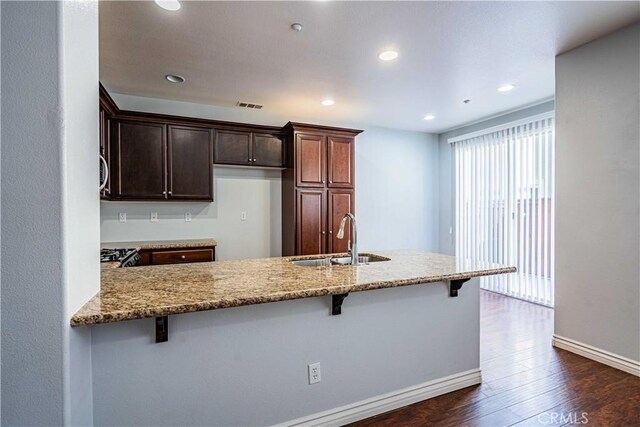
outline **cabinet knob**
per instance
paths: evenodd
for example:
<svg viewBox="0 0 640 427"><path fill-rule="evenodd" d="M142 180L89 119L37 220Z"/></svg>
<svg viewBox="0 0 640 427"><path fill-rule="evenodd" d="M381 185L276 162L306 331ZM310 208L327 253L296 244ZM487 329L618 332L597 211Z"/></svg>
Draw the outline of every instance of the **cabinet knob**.
<svg viewBox="0 0 640 427"><path fill-rule="evenodd" d="M258 160L255 158L254 157L253 162L256 162Z"/></svg>
<svg viewBox="0 0 640 427"><path fill-rule="evenodd" d="M325 182L325 180L322 180L323 185Z"/></svg>
<svg viewBox="0 0 640 427"><path fill-rule="evenodd" d="M163 191L162 194L165 195L168 193L165 191Z"/></svg>
<svg viewBox="0 0 640 427"><path fill-rule="evenodd" d="M322 231L321 234L324 235L325 235L325 231Z"/></svg>
<svg viewBox="0 0 640 427"><path fill-rule="evenodd" d="M253 161L251 157L250 159L249 157L248 162L252 162Z"/></svg>
<svg viewBox="0 0 640 427"><path fill-rule="evenodd" d="M181 259L185 260L183 259L186 259L186 257L187 256L183 255L182 254Z"/></svg>
<svg viewBox="0 0 640 427"><path fill-rule="evenodd" d="M332 180L330 180L329 182L331 185L332 181Z"/></svg>
<svg viewBox="0 0 640 427"><path fill-rule="evenodd" d="M331 231L330 229L329 234L332 234L332 230Z"/></svg>

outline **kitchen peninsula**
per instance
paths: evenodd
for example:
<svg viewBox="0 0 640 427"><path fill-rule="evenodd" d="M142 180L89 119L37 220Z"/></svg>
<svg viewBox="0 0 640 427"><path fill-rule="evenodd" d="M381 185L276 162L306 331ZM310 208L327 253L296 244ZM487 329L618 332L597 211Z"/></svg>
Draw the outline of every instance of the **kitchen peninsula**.
<svg viewBox="0 0 640 427"><path fill-rule="evenodd" d="M470 262L461 262L454 257L439 254L404 251L383 251L376 262L358 267L330 265L323 267L303 267L292 264L291 260L316 259L328 259L320 256L271 258L176 265L153 268L110 269L102 273L101 291L78 311L71 319L71 326L78 326L170 315L328 295L343 295L354 292L437 282L453 282L460 283L473 277L514 272L516 268ZM457 296L458 289L450 289L450 296Z"/></svg>
<svg viewBox="0 0 640 427"><path fill-rule="evenodd" d="M94 408L96 420L109 420L111 424L130 425L138 422L156 425L194 424L199 425L343 424L372 414L366 403L373 398L389 399L386 410L480 383L479 350L479 276L514 272L515 268L460 260L446 255L413 251L374 251L381 261L355 267L334 265L315 267L293 265L290 260L315 258L311 256L256 259L111 269L102 271L101 291L81 308L70 320L73 327L92 325L94 388ZM306 365L321 362L323 371L321 383L309 385ZM157 344L156 321L169 316L168 341ZM471 278L457 293L453 287ZM332 408L342 408L329 414L322 412ZM141 395L148 404L139 405ZM336 312L336 302L343 307Z"/></svg>

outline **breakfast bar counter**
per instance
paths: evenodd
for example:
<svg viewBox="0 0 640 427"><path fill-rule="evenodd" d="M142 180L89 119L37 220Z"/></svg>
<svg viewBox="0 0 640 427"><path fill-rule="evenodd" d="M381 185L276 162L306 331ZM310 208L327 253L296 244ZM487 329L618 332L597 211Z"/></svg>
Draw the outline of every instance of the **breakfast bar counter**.
<svg viewBox="0 0 640 427"><path fill-rule="evenodd" d="M291 260L325 258L330 255L302 257L269 258L186 264L109 269L101 270L101 290L71 317L71 327L162 316L329 295L344 295L354 292L438 282L454 282L461 283L469 278L514 272L516 268L456 259L447 255L415 251L381 251L374 254L385 260L358 266L343 266L339 265L315 267L293 265Z"/></svg>

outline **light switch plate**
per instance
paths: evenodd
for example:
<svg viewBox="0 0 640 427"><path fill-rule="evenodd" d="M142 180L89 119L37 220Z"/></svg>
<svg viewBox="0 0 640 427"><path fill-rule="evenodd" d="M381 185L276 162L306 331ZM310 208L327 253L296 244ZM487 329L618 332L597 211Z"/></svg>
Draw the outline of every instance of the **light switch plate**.
<svg viewBox="0 0 640 427"><path fill-rule="evenodd" d="M120 224L121 223L125 223L127 220L127 214L124 212L120 212L118 216Z"/></svg>
<svg viewBox="0 0 640 427"><path fill-rule="evenodd" d="M185 212L184 218L185 220L185 222L191 222L192 218L191 212Z"/></svg>
<svg viewBox="0 0 640 427"><path fill-rule="evenodd" d="M241 214L241 219L242 221L246 221L247 219L247 215L246 211L242 211Z"/></svg>
<svg viewBox="0 0 640 427"><path fill-rule="evenodd" d="M158 213L156 212L151 212L150 217L150 221L153 222L158 222Z"/></svg>

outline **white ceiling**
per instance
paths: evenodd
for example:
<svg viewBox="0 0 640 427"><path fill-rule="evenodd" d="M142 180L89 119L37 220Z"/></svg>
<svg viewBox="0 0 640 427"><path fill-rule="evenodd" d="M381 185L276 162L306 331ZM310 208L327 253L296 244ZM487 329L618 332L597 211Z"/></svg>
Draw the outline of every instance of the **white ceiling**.
<svg viewBox="0 0 640 427"><path fill-rule="evenodd" d="M266 111L319 123L325 120L370 124L402 129L438 132L486 117L551 98L554 93L554 56L640 19L640 2L347 2L327 1L293 2L183 2L182 9L176 12L164 11L151 2L119 2L101 1L100 6L100 79L113 92L233 107L238 100L263 104ZM399 50L399 59L389 62L380 61L376 54L389 47ZM178 74L187 78L184 84L171 84L164 79L164 74ZM495 88L506 82L517 84L516 90L500 94ZM323 107L319 102L328 96L336 100L334 107ZM296 21L305 25L301 32L292 31L289 26ZM425 114L435 114L436 120L427 122L422 119Z"/></svg>

